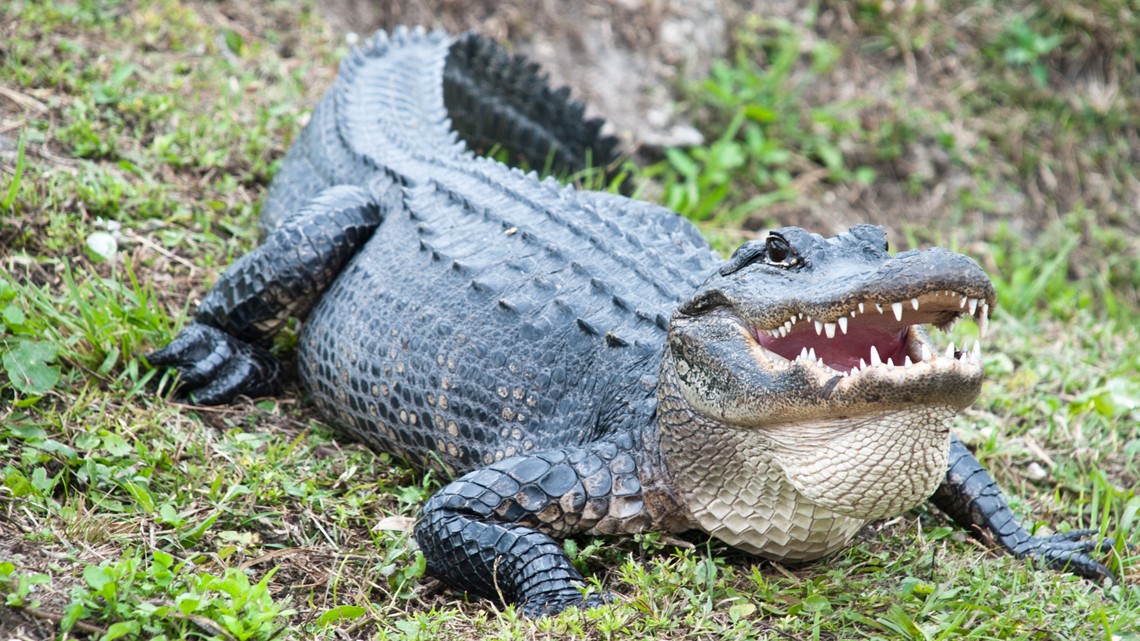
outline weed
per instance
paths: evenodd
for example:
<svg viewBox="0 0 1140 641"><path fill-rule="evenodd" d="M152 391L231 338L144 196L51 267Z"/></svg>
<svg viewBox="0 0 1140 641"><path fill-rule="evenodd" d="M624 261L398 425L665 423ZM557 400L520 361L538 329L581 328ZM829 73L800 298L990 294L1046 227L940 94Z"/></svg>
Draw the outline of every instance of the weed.
<svg viewBox="0 0 1140 641"><path fill-rule="evenodd" d="M1023 18L1019 16L1006 25L996 46L1001 50L1001 59L1012 67L1028 67L1033 78L1038 85L1044 87L1048 80L1048 71L1043 59L1062 43L1063 37L1057 34L1043 35L1039 33Z"/></svg>
<svg viewBox="0 0 1140 641"><path fill-rule="evenodd" d="M804 80L792 81L792 70L802 59L800 39L789 25L782 23L763 24L758 20L738 34L740 44L732 62L715 61L708 80L690 93L706 112L707 126L720 133L711 144L686 150L671 148L665 151L666 159L641 173L662 183L663 204L697 221L708 221L712 227L737 227L756 212L781 202L794 202L800 197L794 181L797 173L813 172L821 166L827 180L867 184L874 180L874 171L868 167L849 167L839 142L860 125L842 116L843 108L803 109L800 83L810 82L815 74L830 70L841 51L831 43L820 44L808 54L811 71Z"/></svg>
<svg viewBox="0 0 1140 641"><path fill-rule="evenodd" d="M156 550L147 558L137 552L128 552L118 561L86 566L82 571L84 584L74 588L59 625L62 632L68 633L82 620L86 631L101 627L102 639L131 638L170 639L202 634L240 640L271 639L279 635L281 621L293 613L274 601L266 588L272 572L253 585L243 571L230 568L218 575L194 570L194 565L185 562L177 563L172 555ZM14 587L9 593L7 605L19 608L35 608L40 604L30 598L32 586L50 583L50 577L42 574L20 575L11 563L0 564L0 583Z"/></svg>
<svg viewBox="0 0 1140 641"><path fill-rule="evenodd" d="M16 201L26 164L25 147L27 137L25 133L21 133L18 142L17 157L14 169L14 174L12 179L8 186L7 193L2 201L0 201L0 209L7 210L11 210Z"/></svg>

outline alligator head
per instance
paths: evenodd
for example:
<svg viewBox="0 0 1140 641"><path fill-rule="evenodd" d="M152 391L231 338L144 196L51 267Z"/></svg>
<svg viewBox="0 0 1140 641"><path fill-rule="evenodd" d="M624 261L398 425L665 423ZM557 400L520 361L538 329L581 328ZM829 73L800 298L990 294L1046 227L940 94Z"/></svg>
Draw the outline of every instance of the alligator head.
<svg viewBox="0 0 1140 641"><path fill-rule="evenodd" d="M983 270L971 259L941 248L890 255L882 228L862 224L830 240L796 227L772 231L766 240L746 242L673 314L659 395L664 449L676 449L682 434L691 448L695 430L717 433L724 456L736 470L759 464L763 474L781 474L802 500L838 515L863 520L890 516L915 505L935 490L945 474L950 418L977 398L983 375L979 344L959 351L952 343L942 349L932 343L924 326L946 329L967 315L975 319L983 336L996 299L993 287ZM686 470L687 485L724 485L723 473ZM706 488L705 498L692 499L699 503L713 501L718 490ZM714 500L736 502L739 497L722 497Z"/></svg>

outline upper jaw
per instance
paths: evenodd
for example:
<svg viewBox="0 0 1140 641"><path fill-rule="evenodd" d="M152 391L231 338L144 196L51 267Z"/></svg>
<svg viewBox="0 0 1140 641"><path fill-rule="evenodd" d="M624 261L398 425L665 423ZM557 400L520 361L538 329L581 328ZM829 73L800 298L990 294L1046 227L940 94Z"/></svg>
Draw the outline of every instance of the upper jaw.
<svg viewBox="0 0 1140 641"><path fill-rule="evenodd" d="M892 316L901 325L932 324L946 332L954 323L966 316L973 318L978 325L981 338L985 339L993 296L982 292L978 295L950 289L937 291L916 294L905 300L901 299L885 302L877 297L858 300L853 303L831 305L813 318L811 311L798 310L779 323L755 327L757 332L778 340L795 331L797 323L802 321L815 330L816 335L825 335L832 340L838 334L847 334L851 319L870 313Z"/></svg>
<svg viewBox="0 0 1140 641"><path fill-rule="evenodd" d="M968 350L958 351L952 342L943 350L933 346L920 326L929 324L946 331L961 318L970 317L977 323L980 336L984 340L994 299L991 288L942 289L916 293L906 298L891 300L873 297L825 305L808 305L772 319L763 322L745 323L746 330L761 349L761 356L776 368L801 367L824 383L834 378L855 379L876 371L875 379L887 374L896 379L953 376L980 378L982 366L979 340Z"/></svg>

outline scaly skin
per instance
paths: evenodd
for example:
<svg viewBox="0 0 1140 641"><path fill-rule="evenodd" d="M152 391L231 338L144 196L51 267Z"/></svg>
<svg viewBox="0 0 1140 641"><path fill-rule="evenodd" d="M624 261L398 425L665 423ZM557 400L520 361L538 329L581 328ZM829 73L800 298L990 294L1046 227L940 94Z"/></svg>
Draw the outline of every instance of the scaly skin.
<svg viewBox="0 0 1140 641"><path fill-rule="evenodd" d="M611 155L613 146L563 93L551 91L529 65L477 37L400 31L354 51L286 159L264 206L265 243L233 264L211 291L189 327L149 361L178 371L183 394L202 404L226 402L239 394L263 394L277 387L278 364L264 348L290 315L303 321L297 356L300 379L323 415L345 433L420 469L434 468L458 476L426 503L414 530L431 572L456 589L521 607L531 617L604 602L605 595L583 595L583 582L556 540L571 535L701 530L758 555L789 560L813 559L844 546L863 523L908 509L930 496L961 524L1019 555L1033 555L1094 579L1110 575L1089 553L1100 546L1080 536L1034 538L1020 527L986 473L949 433L949 420L977 396L983 373L978 351L936 350L921 326L944 327L970 316L984 328L995 300L991 283L974 261L942 249L889 255L882 229L863 225L829 240L794 227L742 245L728 261L718 259L694 227L670 211L616 195L574 190L473 155L454 136L484 147L501 135L511 156L572 169Z"/></svg>

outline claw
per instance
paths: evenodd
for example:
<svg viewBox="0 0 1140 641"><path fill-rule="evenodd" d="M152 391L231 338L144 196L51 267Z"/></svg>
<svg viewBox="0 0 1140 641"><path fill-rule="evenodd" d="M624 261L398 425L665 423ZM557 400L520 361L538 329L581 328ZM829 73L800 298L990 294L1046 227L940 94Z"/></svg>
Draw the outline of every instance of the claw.
<svg viewBox="0 0 1140 641"><path fill-rule="evenodd" d="M267 395L276 388L280 370L279 362L268 351L244 342L214 327L200 323L191 323L169 345L146 356L147 361L154 366L170 368L178 374L177 390L180 396L187 397L200 405L215 405L227 403L240 394L255 396Z"/></svg>
<svg viewBox="0 0 1140 641"><path fill-rule="evenodd" d="M193 400L200 405L218 405L228 403L240 394L252 397L265 396L273 392L278 371L277 363L274 359L271 369L256 358L238 358L228 362L218 371L215 379L208 384L192 393Z"/></svg>
<svg viewBox="0 0 1140 641"><path fill-rule="evenodd" d="M1031 537L1020 549L1014 552L1020 556L1027 555L1039 559L1052 568L1072 572L1085 578L1097 581L1109 580L1112 584L1117 582L1115 575L1106 566L1090 556L1091 552L1103 553L1112 549L1115 540L1108 538L1099 540L1084 538L1096 535L1099 531L1095 529L1082 529L1044 537Z"/></svg>

